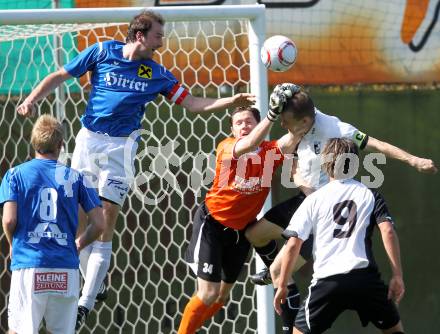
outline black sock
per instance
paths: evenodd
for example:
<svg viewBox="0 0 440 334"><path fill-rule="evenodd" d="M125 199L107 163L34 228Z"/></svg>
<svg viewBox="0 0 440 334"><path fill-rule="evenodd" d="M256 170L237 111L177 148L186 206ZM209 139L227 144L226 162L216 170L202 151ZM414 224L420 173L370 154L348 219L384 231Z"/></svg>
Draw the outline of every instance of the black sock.
<svg viewBox="0 0 440 334"><path fill-rule="evenodd" d="M282 312L281 316L282 320L282 333L292 333L294 327L296 316L297 315L300 303L300 298L299 291L295 283L293 283L286 288L288 288L288 292L285 303L281 305Z"/></svg>
<svg viewBox="0 0 440 334"><path fill-rule="evenodd" d="M260 256L267 268L271 267L270 266L273 262L275 258L278 253L278 248L277 243L275 240L271 240L267 245L260 247L254 247L256 252Z"/></svg>

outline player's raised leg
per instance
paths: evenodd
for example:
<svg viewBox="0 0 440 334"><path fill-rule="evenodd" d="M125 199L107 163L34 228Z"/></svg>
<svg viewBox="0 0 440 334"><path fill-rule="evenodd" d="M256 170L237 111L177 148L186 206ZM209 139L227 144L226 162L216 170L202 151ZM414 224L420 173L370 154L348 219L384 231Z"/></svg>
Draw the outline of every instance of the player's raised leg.
<svg viewBox="0 0 440 334"><path fill-rule="evenodd" d="M250 276L251 282L258 285L266 285L271 283L271 277L268 269L273 262L278 252L278 248L276 239L280 238L283 229L264 218L260 220L246 229L246 237L254 247L255 251L259 255L266 267L260 272Z"/></svg>
<svg viewBox="0 0 440 334"><path fill-rule="evenodd" d="M258 285L266 285L271 283L269 268L277 256L278 250L277 244L275 240L281 238L281 234L288 225L293 214L305 198L304 193L299 193L299 194L279 204L271 209L256 223L249 226L246 230L246 237L254 247L256 252L261 258L266 266L267 267L260 272L250 276L251 282Z"/></svg>

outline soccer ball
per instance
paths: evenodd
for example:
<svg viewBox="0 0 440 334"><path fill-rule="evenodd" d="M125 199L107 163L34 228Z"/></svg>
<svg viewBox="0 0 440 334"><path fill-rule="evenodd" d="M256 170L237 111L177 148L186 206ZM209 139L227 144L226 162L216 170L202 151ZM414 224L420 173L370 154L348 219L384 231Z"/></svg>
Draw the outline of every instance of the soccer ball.
<svg viewBox="0 0 440 334"><path fill-rule="evenodd" d="M297 55L297 49L293 41L286 37L281 35L276 35L267 39L264 43L261 49L261 59L266 68L275 72L283 72L288 70L295 62Z"/></svg>

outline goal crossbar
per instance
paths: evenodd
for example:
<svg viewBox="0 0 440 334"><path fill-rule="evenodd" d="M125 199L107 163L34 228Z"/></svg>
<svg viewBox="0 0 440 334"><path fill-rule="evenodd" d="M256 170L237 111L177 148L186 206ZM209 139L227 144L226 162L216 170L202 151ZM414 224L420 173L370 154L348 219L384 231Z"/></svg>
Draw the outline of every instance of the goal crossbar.
<svg viewBox="0 0 440 334"><path fill-rule="evenodd" d="M118 7L117 9L113 8L79 8L57 9L36 9L14 10L0 10L0 21L2 25L45 24L82 23L90 23L111 22L118 23L122 22L126 23L141 11L150 8L140 7ZM154 10L164 16L170 21L207 20L243 19L254 20L264 18L265 12L265 5L222 5L220 6L189 6L181 7L177 6L163 7L154 7Z"/></svg>

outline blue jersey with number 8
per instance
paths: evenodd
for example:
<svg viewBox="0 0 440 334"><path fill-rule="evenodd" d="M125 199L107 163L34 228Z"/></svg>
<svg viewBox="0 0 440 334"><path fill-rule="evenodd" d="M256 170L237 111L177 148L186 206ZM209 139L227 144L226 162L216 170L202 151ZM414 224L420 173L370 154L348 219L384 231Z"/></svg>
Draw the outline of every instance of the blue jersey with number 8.
<svg viewBox="0 0 440 334"><path fill-rule="evenodd" d="M96 207L102 205L95 189L86 187L82 174L53 160L39 159L34 159L9 170L5 175L0 186L0 203L1 207L5 202L12 201L17 203L17 224L13 237L11 270L26 268L60 268L77 269L79 265L78 255L75 243L75 238L78 222L78 203L87 212Z"/></svg>

